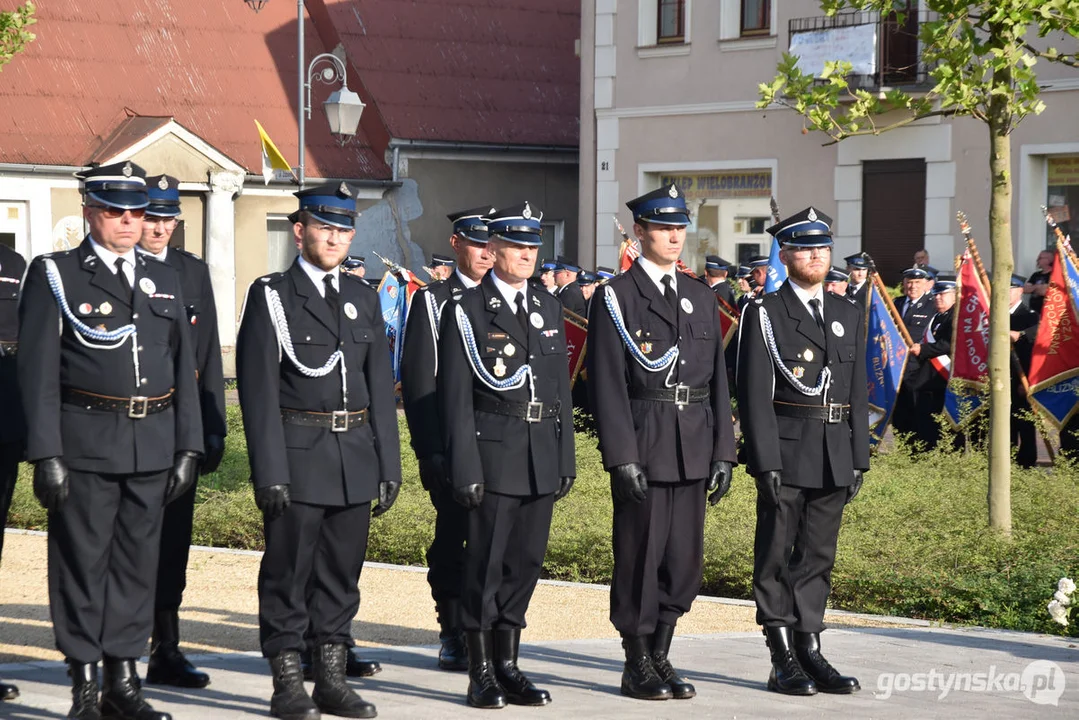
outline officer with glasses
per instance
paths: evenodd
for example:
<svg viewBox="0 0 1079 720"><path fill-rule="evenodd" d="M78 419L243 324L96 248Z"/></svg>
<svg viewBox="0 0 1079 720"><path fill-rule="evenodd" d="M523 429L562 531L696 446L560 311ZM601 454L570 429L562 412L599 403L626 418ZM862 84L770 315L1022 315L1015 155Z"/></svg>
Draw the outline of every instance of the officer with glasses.
<svg viewBox="0 0 1079 720"><path fill-rule="evenodd" d="M79 172L89 233L76 249L36 257L28 271L20 313L18 376L27 423L27 459L34 464L34 494L49 511L48 568L50 602L57 647L69 662L74 702L68 717L162 720L170 715L154 711L143 699L134 661L142 654L153 627L154 593L164 506L192 489L204 445L193 344L178 274L173 268L135 253L148 200L144 169L127 161ZM98 662L104 660L104 689L99 702Z"/></svg>

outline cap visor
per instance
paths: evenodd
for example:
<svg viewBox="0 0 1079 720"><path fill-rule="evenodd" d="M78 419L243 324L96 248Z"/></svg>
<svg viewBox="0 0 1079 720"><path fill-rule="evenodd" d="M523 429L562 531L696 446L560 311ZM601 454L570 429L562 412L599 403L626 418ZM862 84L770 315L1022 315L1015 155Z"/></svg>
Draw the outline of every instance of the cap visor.
<svg viewBox="0 0 1079 720"><path fill-rule="evenodd" d="M146 208L149 204L148 196L144 192L132 191L114 191L87 192L86 197L98 204L119 209L137 209Z"/></svg>
<svg viewBox="0 0 1079 720"><path fill-rule="evenodd" d="M660 216L638 218L641 221L660 225L677 226L688 226L690 222L688 215L683 213L667 213Z"/></svg>
<svg viewBox="0 0 1079 720"><path fill-rule="evenodd" d="M515 244L526 246L541 246L543 243L542 236L534 233L506 232L508 233L497 233L496 236L502 239Z"/></svg>
<svg viewBox="0 0 1079 720"><path fill-rule="evenodd" d="M489 237L487 233L483 232L472 231L467 233L461 232L455 233L458 235L470 241L481 244L485 244L489 241Z"/></svg>
<svg viewBox="0 0 1079 720"><path fill-rule="evenodd" d="M354 220L352 217L330 213L318 213L308 210L311 216L321 222L338 227L351 230L355 229Z"/></svg>
<svg viewBox="0 0 1079 720"><path fill-rule="evenodd" d="M150 216L159 217L178 217L181 213L180 208L174 205L159 205L149 204L146 209L146 214Z"/></svg>

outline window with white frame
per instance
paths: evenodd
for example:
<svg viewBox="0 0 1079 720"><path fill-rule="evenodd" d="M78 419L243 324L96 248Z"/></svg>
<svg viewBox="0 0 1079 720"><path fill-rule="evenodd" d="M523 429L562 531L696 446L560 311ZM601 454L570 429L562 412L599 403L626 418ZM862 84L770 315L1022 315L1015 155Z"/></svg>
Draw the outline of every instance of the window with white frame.
<svg viewBox="0 0 1079 720"><path fill-rule="evenodd" d="M720 41L726 41L744 39L748 40L775 37L777 20L775 0L720 0Z"/></svg>
<svg viewBox="0 0 1079 720"><path fill-rule="evenodd" d="M638 47L654 47L660 45L675 45L688 44L690 40L690 21L692 0L638 0L638 22L639 26Z"/></svg>
<svg viewBox="0 0 1079 720"><path fill-rule="evenodd" d="M564 228L565 224L564 220L541 221L541 227L543 243L539 251L538 257L537 266L544 260L553 259L557 256L563 254L564 238Z"/></svg>
<svg viewBox="0 0 1079 720"><path fill-rule="evenodd" d="M296 247L293 235L293 223L288 220L287 216L273 215L268 215L266 220L267 236L267 272L282 272L288 269L298 253Z"/></svg>
<svg viewBox="0 0 1079 720"><path fill-rule="evenodd" d="M755 36L771 34L771 0L741 0L740 27L740 36Z"/></svg>

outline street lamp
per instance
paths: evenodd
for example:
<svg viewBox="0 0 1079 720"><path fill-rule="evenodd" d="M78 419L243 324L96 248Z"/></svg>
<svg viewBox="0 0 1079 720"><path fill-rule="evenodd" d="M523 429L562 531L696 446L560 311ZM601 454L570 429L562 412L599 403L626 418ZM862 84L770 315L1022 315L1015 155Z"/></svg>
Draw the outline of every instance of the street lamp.
<svg viewBox="0 0 1079 720"><path fill-rule="evenodd" d="M298 91L298 184L302 190L305 182L305 121L311 117L311 83L317 81L327 84L341 82L341 88L332 93L323 103L332 134L346 139L355 134L365 105L357 94L347 87L347 73L344 61L331 53L323 53L312 59L305 72L304 65L305 56L304 41L304 0L297 0L297 43L299 86ZM257 14L269 0L243 0ZM315 66L322 62L330 63L315 74Z"/></svg>

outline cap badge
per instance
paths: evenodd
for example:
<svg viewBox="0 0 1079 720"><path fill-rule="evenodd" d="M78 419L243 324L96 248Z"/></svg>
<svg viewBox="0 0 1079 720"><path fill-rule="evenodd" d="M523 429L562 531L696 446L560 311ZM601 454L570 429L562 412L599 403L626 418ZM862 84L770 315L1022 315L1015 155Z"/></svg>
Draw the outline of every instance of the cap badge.
<svg viewBox="0 0 1079 720"><path fill-rule="evenodd" d="M808 216L809 221L813 222L817 221L818 217L813 208L810 208L809 212L807 218Z"/></svg>
<svg viewBox="0 0 1079 720"><path fill-rule="evenodd" d="M339 193L347 197L351 197L352 195L351 191L345 182L341 182L339 189Z"/></svg>
<svg viewBox="0 0 1079 720"><path fill-rule="evenodd" d="M529 205L527 201L526 202L522 213L522 217L527 220L532 218L532 212Z"/></svg>
<svg viewBox="0 0 1079 720"><path fill-rule="evenodd" d="M122 174L126 177L132 177L133 169L129 160L125 164L122 170Z"/></svg>
<svg viewBox="0 0 1079 720"><path fill-rule="evenodd" d="M163 191L168 190L169 186L167 179L163 175L157 184L159 189Z"/></svg>
<svg viewBox="0 0 1079 720"><path fill-rule="evenodd" d="M678 192L676 187L673 183L669 188L668 195L672 198L678 198Z"/></svg>

